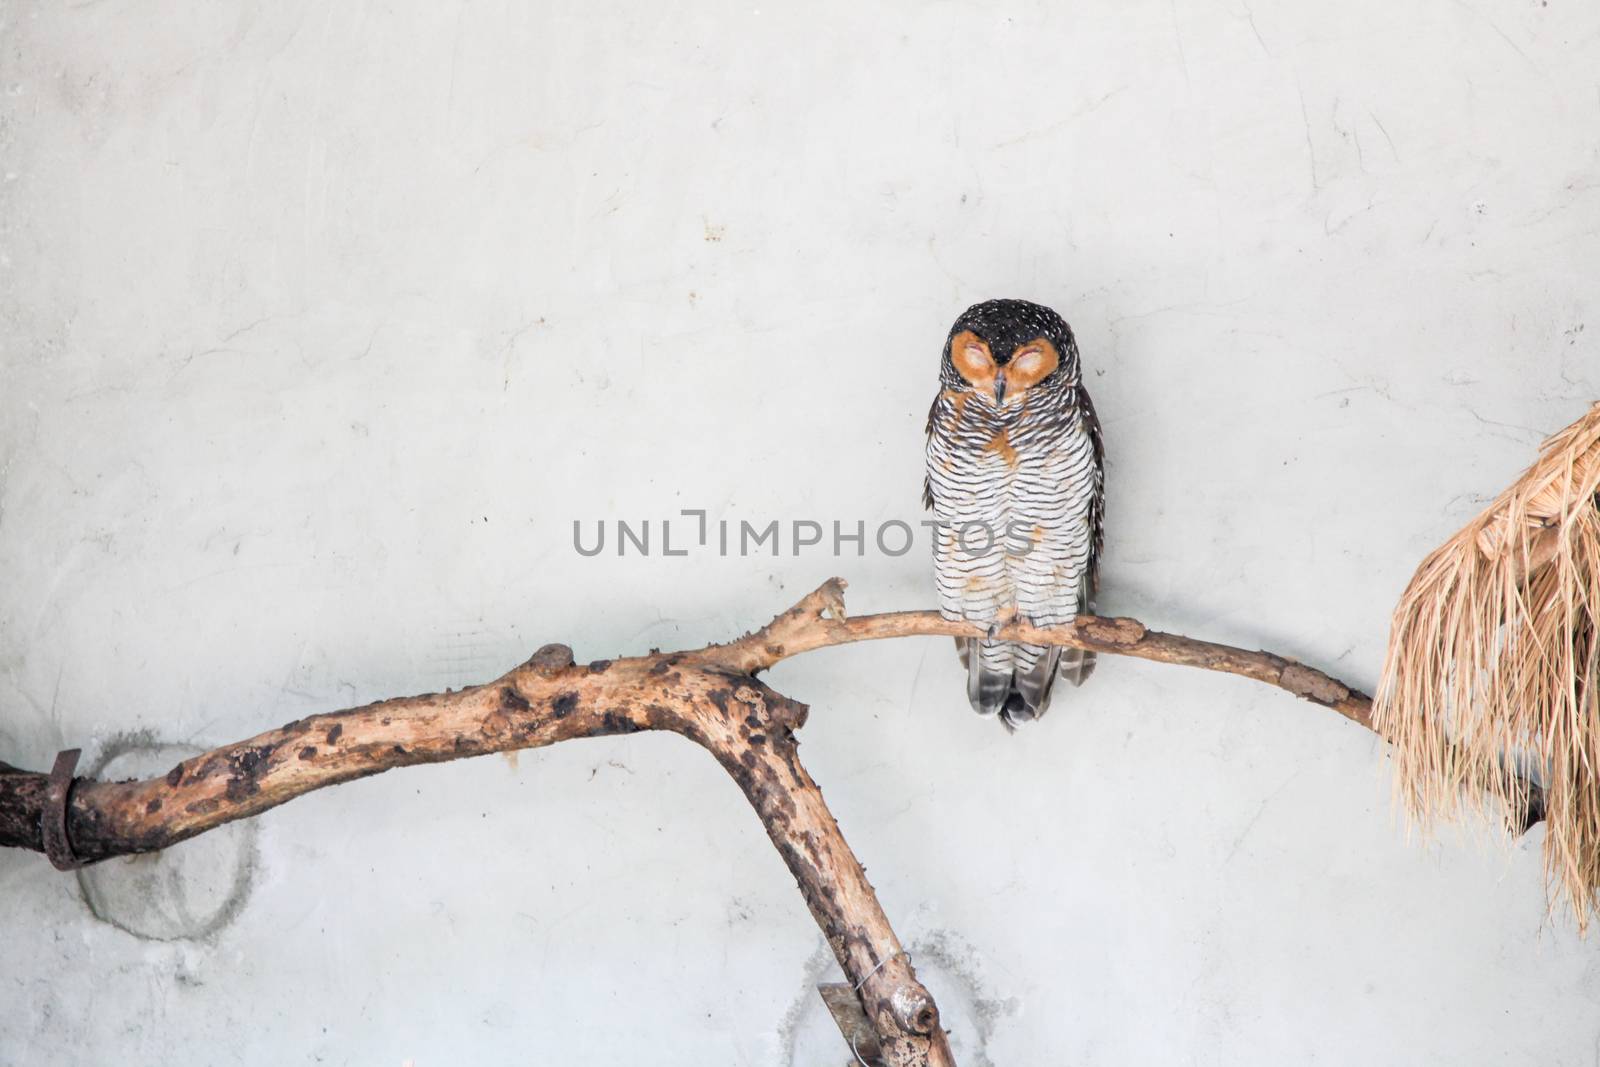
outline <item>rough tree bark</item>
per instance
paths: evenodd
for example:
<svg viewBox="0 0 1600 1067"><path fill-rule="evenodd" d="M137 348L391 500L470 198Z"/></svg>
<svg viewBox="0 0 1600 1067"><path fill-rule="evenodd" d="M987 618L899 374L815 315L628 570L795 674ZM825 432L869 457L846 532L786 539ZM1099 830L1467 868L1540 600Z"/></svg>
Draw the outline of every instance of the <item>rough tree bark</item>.
<svg viewBox="0 0 1600 1067"><path fill-rule="evenodd" d="M807 707L771 689L755 677L781 660L814 649L857 641L916 635L976 636L977 628L924 611L845 617L842 580L833 578L759 630L724 645L576 665L567 646L549 645L496 681L454 692L401 698L309 717L185 760L160 778L123 782L74 779L52 806L51 776L0 765L0 845L46 852L46 826L63 824L70 855L53 857L69 865L158 850L233 820L256 815L306 792L399 767L548 745L569 739L656 730L678 733L708 750L740 786L793 876L875 1031L883 1067L954 1067L935 1003L922 984L814 782L799 761L794 733L806 720ZM1041 629L1019 623L1002 627L999 636L1228 672L1276 686L1370 728L1371 698L1330 676L1281 656L1151 631L1135 620L1083 616L1070 627Z"/></svg>

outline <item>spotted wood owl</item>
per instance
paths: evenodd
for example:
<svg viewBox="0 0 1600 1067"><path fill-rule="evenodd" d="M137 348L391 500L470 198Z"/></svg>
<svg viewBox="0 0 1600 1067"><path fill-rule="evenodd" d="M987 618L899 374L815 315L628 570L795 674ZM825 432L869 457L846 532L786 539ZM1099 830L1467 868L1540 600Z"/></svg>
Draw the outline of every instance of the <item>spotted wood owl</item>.
<svg viewBox="0 0 1600 1067"><path fill-rule="evenodd" d="M1055 311L1041 305L1010 299L984 302L967 309L953 324L942 354L939 391L928 416L924 502L936 515L933 552L941 612L945 618L976 623L991 631L1015 618L1041 626L1064 624L1092 610L1102 538L1104 502L1104 453L1100 426L1082 379L1079 356L1071 328ZM968 700L981 715L997 714L1008 729L1044 714L1058 674L1079 685L1094 670L1095 655L1077 650L983 639L956 639L966 671Z"/></svg>

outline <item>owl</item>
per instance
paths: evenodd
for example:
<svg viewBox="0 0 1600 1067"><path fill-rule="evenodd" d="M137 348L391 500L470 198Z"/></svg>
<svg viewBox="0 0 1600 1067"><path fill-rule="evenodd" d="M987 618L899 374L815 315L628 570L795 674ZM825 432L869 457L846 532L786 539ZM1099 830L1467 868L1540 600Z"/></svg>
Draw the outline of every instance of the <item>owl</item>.
<svg viewBox="0 0 1600 1067"><path fill-rule="evenodd" d="M1104 452L1100 426L1083 382L1078 352L1070 326L1053 310L1024 300L982 302L967 309L952 326L941 357L940 388L927 417L925 504L934 513L933 552L941 613L945 618L976 623L993 635L1003 623L1019 620L1042 626L1065 624L1092 610L1101 547L1104 504ZM978 714L997 715L1008 730L1047 711L1057 674L1080 685L1094 669L1095 655L1078 650L1001 641L990 638L957 638L958 653L967 672L967 697Z"/></svg>

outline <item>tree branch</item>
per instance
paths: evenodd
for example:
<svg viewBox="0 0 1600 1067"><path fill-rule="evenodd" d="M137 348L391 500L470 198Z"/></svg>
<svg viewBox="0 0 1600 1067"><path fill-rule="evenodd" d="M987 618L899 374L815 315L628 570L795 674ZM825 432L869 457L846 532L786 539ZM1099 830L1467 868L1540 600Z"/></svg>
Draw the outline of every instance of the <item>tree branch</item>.
<svg viewBox="0 0 1600 1067"><path fill-rule="evenodd" d="M1068 627L1041 628L1017 621L998 628L995 637L1033 644L1062 646L1230 673L1279 687L1299 697L1330 708L1370 730L1372 698L1321 671L1273 653L1254 651L1151 630L1136 620L1085 615ZM982 637L985 631L973 624L945 619L931 611L889 613L847 618L843 609L844 580L834 577L763 628L736 641L692 653L700 659L740 673L756 673L794 655L824 647L860 641L912 636Z"/></svg>
<svg viewBox="0 0 1600 1067"><path fill-rule="evenodd" d="M399 767L544 746L576 738L659 730L680 734L707 749L738 783L794 877L877 1033L884 1067L954 1067L934 1002L920 981L815 784L798 760L794 733L806 720L807 708L754 678L783 659L831 645L914 635L983 636L981 629L928 612L903 612L847 618L843 608L844 581L832 578L763 628L734 641L689 651L574 664L570 648L552 644L494 682L453 692L388 700L344 711L314 715L183 761L163 777L123 782L76 780L66 794L67 839L80 864L164 848L233 820L253 816L308 792ZM1131 619L1082 616L1072 626L1042 629L1015 621L998 629L997 637L1224 671L1273 685L1371 728L1371 698L1327 674L1281 656L1156 632ZM51 816L49 776L0 764L0 845L45 851L43 824Z"/></svg>

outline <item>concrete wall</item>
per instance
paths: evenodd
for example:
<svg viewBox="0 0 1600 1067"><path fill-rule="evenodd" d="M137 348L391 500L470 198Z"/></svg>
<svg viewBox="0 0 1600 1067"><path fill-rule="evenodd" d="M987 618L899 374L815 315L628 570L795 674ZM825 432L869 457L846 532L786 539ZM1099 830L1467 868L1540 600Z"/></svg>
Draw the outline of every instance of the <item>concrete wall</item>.
<svg viewBox="0 0 1600 1067"><path fill-rule="evenodd" d="M44 769L60 746L85 745L87 766L131 774L313 711L489 678L554 639L586 658L701 643L754 626L832 572L849 577L854 611L932 605L925 542L909 556L577 556L571 521L661 518L691 507L734 522L918 520L923 420L947 323L972 300L1010 294L1054 304L1075 324L1110 445L1110 519L1102 608L1160 626L1300 656L1371 686L1392 605L1415 563L1516 474L1541 438L1600 397L1600 9L1571 0L1017 4L5 3L0 131L0 758ZM1416 848L1393 820L1383 746L1332 714L1235 678L1115 661L1015 738L970 714L948 640L909 640L810 655L775 672L774 684L814 707L802 751L944 1008L964 1064L1592 1064L1600 1050L1600 950L1543 909L1539 832L1505 852L1468 828ZM315 795L170 855L61 876L34 855L0 854L0 1064L828 1064L848 1059L808 989L829 963L787 874L729 780L675 737L638 736L390 774Z"/></svg>

